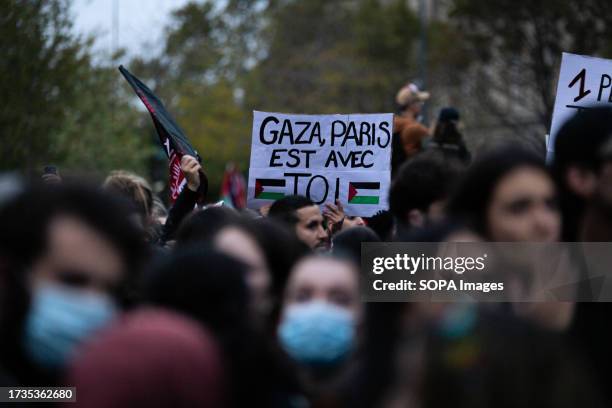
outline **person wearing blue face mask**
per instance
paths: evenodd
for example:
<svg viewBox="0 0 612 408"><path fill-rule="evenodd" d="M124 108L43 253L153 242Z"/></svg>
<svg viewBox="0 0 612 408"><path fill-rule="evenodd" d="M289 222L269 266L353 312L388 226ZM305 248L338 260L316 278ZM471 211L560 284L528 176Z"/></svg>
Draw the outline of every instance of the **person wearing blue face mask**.
<svg viewBox="0 0 612 408"><path fill-rule="evenodd" d="M357 266L350 260L337 257L319 255L307 257L297 263L291 271L285 292L277 334L280 346L295 363L304 387L312 402L342 399L343 386L354 364L359 342L359 336L363 307L360 301L358 271Z"/></svg>
<svg viewBox="0 0 612 408"><path fill-rule="evenodd" d="M0 241L0 259L7 267L8 286L6 292L9 296L2 310L1 327L4 333L1 350L1 363L14 377L17 383L25 385L51 385L56 383L67 364L78 352L81 345L112 322L128 300L130 278L138 271L146 247L138 230L129 220L128 213L120 203L97 190L73 186L55 186L50 188L28 190L0 209L0 224L6 227ZM15 298L28 299L27 304L18 304Z"/></svg>
<svg viewBox="0 0 612 408"><path fill-rule="evenodd" d="M34 290L29 312L25 324L23 337L24 349L28 356L36 363L47 369L53 370L62 368L66 361L71 358L75 348L115 318L118 312L118 308L115 301L109 295L98 293L89 293L59 283L43 282Z"/></svg>

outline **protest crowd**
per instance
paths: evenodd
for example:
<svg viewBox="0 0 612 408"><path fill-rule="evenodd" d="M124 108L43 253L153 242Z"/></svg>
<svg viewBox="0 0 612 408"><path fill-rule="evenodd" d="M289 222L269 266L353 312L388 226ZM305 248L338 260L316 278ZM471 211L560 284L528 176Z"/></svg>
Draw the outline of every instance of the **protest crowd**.
<svg viewBox="0 0 612 408"><path fill-rule="evenodd" d="M0 179L0 375L2 386L76 386L76 406L89 407L539 407L611 406L612 400L610 376L612 331L608 303L554 302L528 304L486 303L362 302L360 292L362 242L433 242L456 241L530 242L612 241L612 108L593 108L572 116L556 135L553 161L547 164L544 151L517 143L492 145L478 151L469 152L462 134L460 108L438 108L434 127L428 128L419 122L420 110L430 95L411 83L398 90L393 124L389 209L368 217L351 215L339 198L318 205L305 195L285 195L258 209L246 208L245 188L236 173L222 183L229 199L217 204L208 186L206 163L187 153L176 159L185 185L168 207L143 176L116 169L101 184L63 179L58 169L49 168L39 181L7 176Z"/></svg>

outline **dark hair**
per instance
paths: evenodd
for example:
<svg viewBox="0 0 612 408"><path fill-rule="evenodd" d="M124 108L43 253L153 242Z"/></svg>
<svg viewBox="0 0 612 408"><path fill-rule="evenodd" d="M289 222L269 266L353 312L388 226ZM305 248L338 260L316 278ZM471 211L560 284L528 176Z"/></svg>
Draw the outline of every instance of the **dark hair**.
<svg viewBox="0 0 612 408"><path fill-rule="evenodd" d="M236 211L226 207L210 207L203 210L193 213L182 222L177 232L177 245L181 246L190 245L196 242L211 242L219 231L230 224L235 223L239 223L241 219L240 215Z"/></svg>
<svg viewBox="0 0 612 408"><path fill-rule="evenodd" d="M290 225L294 225L298 222L298 218L296 214L296 211L302 208L315 205L313 201L306 197L301 195L290 195L276 201L271 206L268 213L269 217L279 220Z"/></svg>
<svg viewBox="0 0 612 408"><path fill-rule="evenodd" d="M417 209L425 212L432 203L447 197L453 184L460 172L461 167L458 162L450 160L444 160L439 153L427 152L416 156L402 165L396 177L392 182L389 195L389 202L390 210L400 222L404 222L406 215L410 210Z"/></svg>
<svg viewBox="0 0 612 408"><path fill-rule="evenodd" d="M458 110L456 108L452 107L445 107L440 110L438 117L438 121L437 119L438 124L443 123L447 123L456 122L460 120L460 114Z"/></svg>
<svg viewBox="0 0 612 408"><path fill-rule="evenodd" d="M381 242L380 238L371 228L365 227L352 227L340 232L333 237L332 242L332 252L335 253L350 255L355 263L361 264L361 243L368 242Z"/></svg>
<svg viewBox="0 0 612 408"><path fill-rule="evenodd" d="M451 121L450 122L446 122L438 123L435 127L432 140L440 144L457 144L462 143L463 139L462 135L457 128L456 124Z"/></svg>
<svg viewBox="0 0 612 408"><path fill-rule="evenodd" d="M560 196L560 204L563 217L563 240L574 241L577 237L578 222L584 209L584 200L570 190L566 183L566 174L569 167L574 166L595 172L599 172L600 158L600 151L602 147L612 134L612 107L592 107L571 117L561 128L555 138L555 149L552 170L554 178L557 184Z"/></svg>
<svg viewBox="0 0 612 408"><path fill-rule="evenodd" d="M429 144L426 146L428 150L431 150L440 152L446 160L454 159L468 165L471 159L471 154L467 148L462 134L458 129L455 121L449 120L442 122L438 122L435 127L433 136Z"/></svg>
<svg viewBox="0 0 612 408"><path fill-rule="evenodd" d="M0 223L3 232L0 236L0 253L9 258L13 266L20 268L27 268L39 258L47 250L47 229L52 220L61 215L73 216L106 238L121 256L126 273L134 274L139 271L146 253L146 247L139 229L129 218L129 209L126 203L120 199L111 196L98 189L87 186L64 183L60 185L34 187L27 190L5 205L0 211Z"/></svg>
<svg viewBox="0 0 612 408"><path fill-rule="evenodd" d="M600 147L612 136L612 108L608 107L592 107L582 112L577 113L564 123L555 138L555 149L553 167L555 175L566 170L571 165L576 165L593 170L597 170Z"/></svg>
<svg viewBox="0 0 612 408"><path fill-rule="evenodd" d="M392 238L394 225L394 218L392 214L389 210L381 210L372 216L366 219L367 226L375 232L379 236L381 240L386 241L390 240Z"/></svg>
<svg viewBox="0 0 612 408"><path fill-rule="evenodd" d="M275 301L281 298L288 278L289 272L295 263L302 257L311 252L310 249L301 241L297 238L296 234L285 225L268 218L262 218L254 221L254 227L257 231L259 240L262 248L265 254L272 279L271 292Z"/></svg>
<svg viewBox="0 0 612 408"><path fill-rule="evenodd" d="M265 235L255 226L255 221L239 214L235 210L224 207L211 207L194 214L184 222L179 231L177 238L177 247L190 247L203 244L207 245L214 246L214 240L219 233L226 228L230 227L235 228L248 235L256 244L262 252L262 255L266 256L264 245ZM270 265L269 257L266 262Z"/></svg>
<svg viewBox="0 0 612 408"><path fill-rule="evenodd" d="M360 363L351 375L351 392L348 393L346 406L364 408L379 406L393 384L397 383L398 374L397 363L397 353L403 337L403 323L408 312L412 313L413 307L412 303L398 302L367 302L364 307L364 322L362 354Z"/></svg>
<svg viewBox="0 0 612 408"><path fill-rule="evenodd" d="M144 297L147 302L180 311L198 320L222 337L247 324L249 295L245 279L248 267L238 260L211 248L198 246L181 248L161 261L144 277Z"/></svg>
<svg viewBox="0 0 612 408"><path fill-rule="evenodd" d="M276 387L281 387L281 383L291 381L291 375L278 375L275 358L262 336L250 326L249 293L246 281L247 266L241 262L212 248L199 246L179 249L151 271L144 283L145 300L151 304L175 310L195 319L211 330L220 343L226 359L229 379L229 387L232 391L232 406L271 406ZM260 372L267 372L264 377Z"/></svg>
<svg viewBox="0 0 612 408"><path fill-rule="evenodd" d="M544 159L531 151L523 148L502 146L486 153L475 162L464 176L450 200L447 209L450 215L461 221L466 222L467 225L486 238L488 234L488 229L486 223L486 214L493 192L502 178L515 169L522 167L531 167L548 174Z"/></svg>
<svg viewBox="0 0 612 408"><path fill-rule="evenodd" d="M412 229L408 230L404 229L399 229L394 237L396 242L443 242L447 240L449 236L457 232L462 232L466 230L466 226L454 219L445 219L439 222L430 224L425 228Z"/></svg>
<svg viewBox="0 0 612 408"><path fill-rule="evenodd" d="M124 278L115 294L118 301L127 305L135 300L134 284L139 276L140 270L148 252L140 231L129 218L129 211L122 202L92 187L62 183L49 186L38 186L30 187L7 202L0 209L0 223L2 230L0 237L0 277L3 289L0 294L0 328L4 334L0 340L0 346L2 365L24 381L40 374L35 368L26 363L21 351L20 341L23 322L29 308L30 296L28 289L28 270L48 249L48 228L52 221L62 215L74 217L104 237L118 252L123 262Z"/></svg>

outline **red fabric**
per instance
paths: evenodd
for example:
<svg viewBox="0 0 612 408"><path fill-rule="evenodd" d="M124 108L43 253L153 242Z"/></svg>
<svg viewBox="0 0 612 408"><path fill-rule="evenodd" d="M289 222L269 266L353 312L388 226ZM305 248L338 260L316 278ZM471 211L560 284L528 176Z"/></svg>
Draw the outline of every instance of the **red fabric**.
<svg viewBox="0 0 612 408"><path fill-rule="evenodd" d="M67 385L76 387L76 403L68 406L93 408L112 407L223 407L223 373L219 349L210 335L194 321L174 313L157 309L147 309L132 313L84 347L70 369Z"/></svg>
<svg viewBox="0 0 612 408"><path fill-rule="evenodd" d="M356 194L357 196L357 191L353 186L353 185L349 183L349 189L348 200L349 202L353 199Z"/></svg>
<svg viewBox="0 0 612 408"><path fill-rule="evenodd" d="M180 164L182 156L173 152L170 157L169 166L169 181L170 197L171 203L175 202L186 183L185 177L181 169Z"/></svg>
<svg viewBox="0 0 612 408"><path fill-rule="evenodd" d="M221 196L229 201L234 208L241 209L246 207L246 185L244 178L235 166L232 166L225 170L221 187ZM258 194L257 190L258 187L260 193L263 189L260 184L259 187L256 186L256 195Z"/></svg>

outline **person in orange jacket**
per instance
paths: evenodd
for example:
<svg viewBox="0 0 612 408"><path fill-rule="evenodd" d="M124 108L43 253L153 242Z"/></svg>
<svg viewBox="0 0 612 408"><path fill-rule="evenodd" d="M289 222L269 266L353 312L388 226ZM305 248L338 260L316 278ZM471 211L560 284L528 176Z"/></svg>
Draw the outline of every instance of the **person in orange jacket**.
<svg viewBox="0 0 612 408"><path fill-rule="evenodd" d="M396 102L399 107L399 114L394 116L394 132L392 164L392 173L408 158L413 156L420 151L422 142L429 134L428 129L417 121L424 103L430 96L429 92L420 91L418 87L413 83L409 83L398 91L396 98Z"/></svg>

